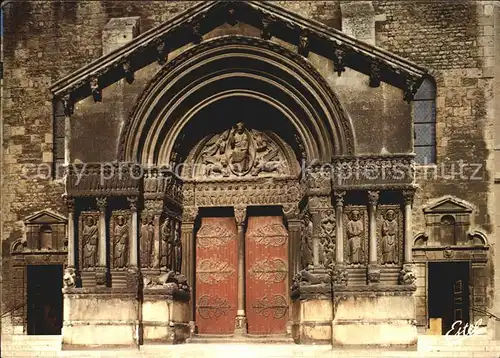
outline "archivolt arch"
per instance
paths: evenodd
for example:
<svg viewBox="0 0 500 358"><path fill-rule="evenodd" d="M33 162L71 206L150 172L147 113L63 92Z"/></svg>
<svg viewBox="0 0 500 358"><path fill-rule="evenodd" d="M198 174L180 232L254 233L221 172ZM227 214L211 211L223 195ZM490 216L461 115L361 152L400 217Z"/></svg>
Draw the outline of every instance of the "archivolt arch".
<svg viewBox="0 0 500 358"><path fill-rule="evenodd" d="M352 125L345 111L330 87L316 69L304 58L279 45L261 39L238 36L226 36L206 41L182 53L163 67L143 92L122 131L119 146L118 160L136 162L146 165L166 165L170 163L176 145L183 130L192 117L210 103L232 96L250 96L275 107L291 122L304 149L305 160L330 161L332 156L355 154L355 140ZM189 153L180 153L184 160Z"/></svg>

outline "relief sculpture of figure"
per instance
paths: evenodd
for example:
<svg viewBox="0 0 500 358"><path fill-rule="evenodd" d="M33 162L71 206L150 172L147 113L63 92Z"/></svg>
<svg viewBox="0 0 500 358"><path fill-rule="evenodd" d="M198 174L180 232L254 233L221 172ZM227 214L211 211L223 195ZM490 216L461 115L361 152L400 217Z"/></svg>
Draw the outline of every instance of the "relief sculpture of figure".
<svg viewBox="0 0 500 358"><path fill-rule="evenodd" d="M97 255L98 233L98 228L96 223L93 217L87 216L85 220L84 225L82 232L83 254L83 264L82 262L84 268L96 266L97 262Z"/></svg>
<svg viewBox="0 0 500 358"><path fill-rule="evenodd" d="M281 165L283 164L279 160L279 151L271 145L267 139L260 133L255 133L254 137L255 143L255 147L257 155L256 162L252 171L252 175L256 176L261 172L266 172L270 173L275 172L283 172Z"/></svg>
<svg viewBox="0 0 500 358"><path fill-rule="evenodd" d="M154 226L152 220L152 216L148 214L143 214L140 231L140 251L141 267L151 267L154 261L153 259L154 249L153 251L154 241Z"/></svg>
<svg viewBox="0 0 500 358"><path fill-rule="evenodd" d="M164 222L161 227L160 254L160 268L164 268L168 267L169 256L171 256L169 253L169 243L171 240L172 233L171 226L171 222L169 217L166 217Z"/></svg>
<svg viewBox="0 0 500 358"><path fill-rule="evenodd" d="M382 251L382 263L396 263L396 245L398 226L394 210L390 209L385 213L384 220L382 226L382 243L381 247Z"/></svg>
<svg viewBox="0 0 500 358"><path fill-rule="evenodd" d="M122 268L126 266L127 258L127 247L129 235L129 229L126 218L122 215L120 215L116 218L115 225L113 235L114 240L113 265L114 268Z"/></svg>
<svg viewBox="0 0 500 358"><path fill-rule="evenodd" d="M300 246L301 254L301 260L302 268L306 268L311 265L313 265L313 251L312 244L313 228L313 224L310 215L306 214L302 220L302 231L303 229L301 240L301 248Z"/></svg>
<svg viewBox="0 0 500 358"><path fill-rule="evenodd" d="M173 239L174 247L174 260L172 270L176 272L180 272L181 271L182 251L181 241L180 222L176 221L174 227L175 225L174 234L174 241Z"/></svg>
<svg viewBox="0 0 500 358"><path fill-rule="evenodd" d="M350 263L356 264L362 262L362 250L361 245L363 237L363 222L360 218L360 213L358 210L354 210L350 213L349 218L350 220L347 225L347 234L349 250L349 259Z"/></svg>
<svg viewBox="0 0 500 358"><path fill-rule="evenodd" d="M236 128L231 139L229 143L232 152L230 156L230 162L233 172L239 174L246 173L250 168L251 163L250 152L250 144L249 135L246 133L243 122L236 123Z"/></svg>
<svg viewBox="0 0 500 358"><path fill-rule="evenodd" d="M229 130L219 135L215 142L207 143L206 148L201 154L202 162L204 169L204 174L207 176L211 176L212 174L219 175L228 176L227 165L227 161L224 155L225 151L225 147L229 136Z"/></svg>

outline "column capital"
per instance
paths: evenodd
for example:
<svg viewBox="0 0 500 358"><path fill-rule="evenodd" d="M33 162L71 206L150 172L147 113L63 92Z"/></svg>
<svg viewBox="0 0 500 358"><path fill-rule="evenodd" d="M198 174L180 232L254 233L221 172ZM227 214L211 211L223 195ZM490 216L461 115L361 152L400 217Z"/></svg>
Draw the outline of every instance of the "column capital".
<svg viewBox="0 0 500 358"><path fill-rule="evenodd" d="M75 199L72 197L64 194L63 199L68 209L68 213L69 212L73 213L74 211Z"/></svg>
<svg viewBox="0 0 500 358"><path fill-rule="evenodd" d="M137 212L137 203L138 199L137 196L133 196L131 197L127 197L127 200L129 204L130 210L133 212Z"/></svg>
<svg viewBox="0 0 500 358"><path fill-rule="evenodd" d="M408 190L403 190L402 195L403 193L404 203L406 205L413 205L414 196L416 191L415 189L406 189Z"/></svg>
<svg viewBox="0 0 500 358"><path fill-rule="evenodd" d="M368 200L370 205L375 206L377 205L379 198L379 191L368 191Z"/></svg>
<svg viewBox="0 0 500 358"><path fill-rule="evenodd" d="M182 221L185 222L194 222L198 214L198 212L199 208L196 206L187 206L183 208L182 217Z"/></svg>
<svg viewBox="0 0 500 358"><path fill-rule="evenodd" d="M337 207L343 207L344 205L344 197L346 193L346 191L339 190L341 191L336 191L334 192L335 202Z"/></svg>
<svg viewBox="0 0 500 358"><path fill-rule="evenodd" d="M243 225L244 221L246 217L246 206L240 205L234 207L234 211L235 219L238 225Z"/></svg>
<svg viewBox="0 0 500 358"><path fill-rule="evenodd" d="M74 101L69 94L61 98L61 102L63 106L64 111L64 115L67 117L70 117L74 112Z"/></svg>
<svg viewBox="0 0 500 358"><path fill-rule="evenodd" d="M97 196L96 201L99 211L104 212L106 210L107 204L107 198L105 197L98 197Z"/></svg>
<svg viewBox="0 0 500 358"><path fill-rule="evenodd" d="M296 218L297 218L300 213L299 207L297 203L287 203L289 204L284 204L282 205L283 211L284 214L287 219L288 220L292 220Z"/></svg>

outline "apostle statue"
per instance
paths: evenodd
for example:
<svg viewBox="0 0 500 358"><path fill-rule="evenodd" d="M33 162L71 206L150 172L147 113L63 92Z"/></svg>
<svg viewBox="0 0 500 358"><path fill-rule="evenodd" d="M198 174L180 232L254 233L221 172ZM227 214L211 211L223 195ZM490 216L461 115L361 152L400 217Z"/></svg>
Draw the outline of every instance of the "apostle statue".
<svg viewBox="0 0 500 358"><path fill-rule="evenodd" d="M120 215L116 218L115 225L113 235L114 248L113 257L113 268L122 268L126 266L127 260L127 248L129 236L129 229L126 218L122 215Z"/></svg>
<svg viewBox="0 0 500 358"><path fill-rule="evenodd" d="M385 213L384 220L382 226L382 238L381 242L382 256L382 263L396 263L396 245L398 226L394 210L390 209Z"/></svg>
<svg viewBox="0 0 500 358"><path fill-rule="evenodd" d="M161 227L160 234L160 267L164 268L169 267L169 258L171 254L169 250L170 243L172 240L172 234L171 221L169 217L166 217Z"/></svg>
<svg viewBox="0 0 500 358"><path fill-rule="evenodd" d="M360 218L360 212L357 210L353 210L349 216L349 221L347 225L347 235L349 251L349 259L350 263L356 264L361 262L363 254L361 245L363 237L363 222Z"/></svg>
<svg viewBox="0 0 500 358"><path fill-rule="evenodd" d="M140 251L141 267L152 267L153 263L153 259L154 249L153 251L154 243L154 226L152 220L152 216L149 214L143 214L141 222L140 235Z"/></svg>
<svg viewBox="0 0 500 358"><path fill-rule="evenodd" d="M92 216L87 216L85 219L84 226L82 232L83 254L83 262L82 264L83 268L91 267L95 267L97 263L97 255L98 233L98 227L95 220Z"/></svg>

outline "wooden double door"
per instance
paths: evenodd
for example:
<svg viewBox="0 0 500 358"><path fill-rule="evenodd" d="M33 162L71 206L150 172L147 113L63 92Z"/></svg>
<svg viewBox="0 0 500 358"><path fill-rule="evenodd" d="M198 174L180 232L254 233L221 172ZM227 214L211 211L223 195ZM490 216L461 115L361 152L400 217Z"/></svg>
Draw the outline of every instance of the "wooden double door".
<svg viewBox="0 0 500 358"><path fill-rule="evenodd" d="M249 216L244 236L244 255L238 255L240 241L234 217L203 217L200 228L196 236L196 323L199 334L233 334L235 330L235 322L238 311L238 300L244 300L248 334L255 335L282 334L286 332L289 305L288 284L288 234L281 216ZM244 294L242 298L238 298L238 283L240 279L244 280ZM238 271L240 260L244 260L244 272L239 278Z"/></svg>

